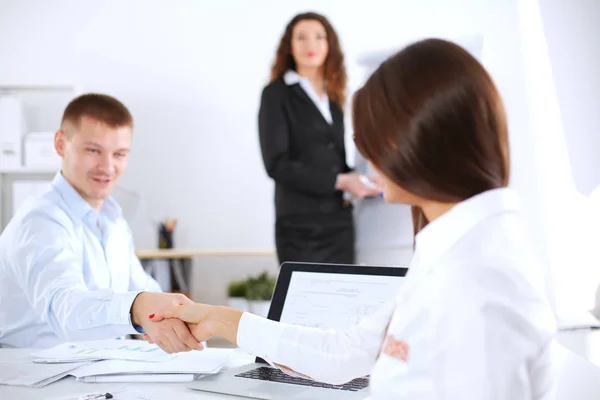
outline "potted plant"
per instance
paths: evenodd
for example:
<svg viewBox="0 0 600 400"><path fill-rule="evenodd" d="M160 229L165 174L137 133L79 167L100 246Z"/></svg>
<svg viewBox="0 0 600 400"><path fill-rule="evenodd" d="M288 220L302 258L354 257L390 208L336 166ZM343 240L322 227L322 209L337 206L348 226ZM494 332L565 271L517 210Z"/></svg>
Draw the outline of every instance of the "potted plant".
<svg viewBox="0 0 600 400"><path fill-rule="evenodd" d="M247 292L247 284L246 280L232 281L228 286L228 306L234 308L238 309L242 311L249 311L248 306L248 302L246 298Z"/></svg>
<svg viewBox="0 0 600 400"><path fill-rule="evenodd" d="M264 272L256 277L250 277L246 282L246 299L247 297L250 312L263 317L267 317L269 309L275 286L276 280L266 272Z"/></svg>

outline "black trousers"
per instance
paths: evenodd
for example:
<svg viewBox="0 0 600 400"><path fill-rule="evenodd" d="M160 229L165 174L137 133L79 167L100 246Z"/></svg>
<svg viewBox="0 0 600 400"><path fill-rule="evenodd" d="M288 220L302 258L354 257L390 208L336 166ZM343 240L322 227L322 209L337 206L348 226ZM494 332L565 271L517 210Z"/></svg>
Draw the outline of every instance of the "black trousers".
<svg viewBox="0 0 600 400"><path fill-rule="evenodd" d="M285 217L278 218L276 222L275 233L276 248L280 264L286 261L292 261L326 263L355 264L355 229L351 210L332 215L316 215Z"/></svg>

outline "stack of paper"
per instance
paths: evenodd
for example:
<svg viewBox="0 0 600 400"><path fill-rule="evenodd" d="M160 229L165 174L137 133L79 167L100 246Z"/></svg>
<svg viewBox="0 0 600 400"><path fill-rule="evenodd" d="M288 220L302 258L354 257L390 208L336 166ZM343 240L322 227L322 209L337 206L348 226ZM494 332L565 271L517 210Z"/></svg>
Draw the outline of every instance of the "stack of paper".
<svg viewBox="0 0 600 400"><path fill-rule="evenodd" d="M71 375L84 382L178 382L194 380L201 375L214 374L220 371L230 359L233 353L231 349L209 349L169 355L158 347L139 340L114 340L105 340L67 343L34 353L24 362L17 364L15 370L27 370L32 376L25 373L19 382L29 385L50 383L67 375ZM14 374L7 375L0 380L0 384L6 381L10 384Z"/></svg>
<svg viewBox="0 0 600 400"><path fill-rule="evenodd" d="M176 354L174 358L161 362L114 360L100 361L73 371L70 374L76 377L78 381L91 382L173 382L192 381L201 375L214 374L219 372L229 360L233 353L231 349L209 349Z"/></svg>
<svg viewBox="0 0 600 400"><path fill-rule="evenodd" d="M33 357L28 356L6 362L0 364L0 384L5 385L21 386L38 387L42 387L61 379L78 368L88 365L89 363L48 364L37 364L33 362Z"/></svg>
<svg viewBox="0 0 600 400"><path fill-rule="evenodd" d="M175 356L170 355L162 350L157 346L140 340L128 340L113 339L107 340L76 342L62 344L33 354L36 363L63 363L106 360L127 360L136 361L159 362L171 359Z"/></svg>

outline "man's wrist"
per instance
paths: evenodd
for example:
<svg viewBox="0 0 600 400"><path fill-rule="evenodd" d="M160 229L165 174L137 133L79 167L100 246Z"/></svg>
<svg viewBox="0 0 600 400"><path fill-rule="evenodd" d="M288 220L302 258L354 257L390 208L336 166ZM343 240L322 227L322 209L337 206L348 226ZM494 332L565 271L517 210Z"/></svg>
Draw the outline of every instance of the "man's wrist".
<svg viewBox="0 0 600 400"><path fill-rule="evenodd" d="M132 304L130 312L131 322L134 328L139 331L137 327L141 327L141 322L143 318L143 307L141 306L145 292L140 292L135 298Z"/></svg>

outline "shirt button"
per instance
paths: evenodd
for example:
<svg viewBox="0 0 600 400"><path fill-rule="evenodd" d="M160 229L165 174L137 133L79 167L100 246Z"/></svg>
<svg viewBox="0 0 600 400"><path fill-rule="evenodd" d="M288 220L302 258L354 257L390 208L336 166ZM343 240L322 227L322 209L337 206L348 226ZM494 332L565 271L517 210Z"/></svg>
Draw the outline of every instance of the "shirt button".
<svg viewBox="0 0 600 400"><path fill-rule="evenodd" d="M333 143L329 143L327 147L330 149L333 149L334 148L334 144Z"/></svg>
<svg viewBox="0 0 600 400"><path fill-rule="evenodd" d="M92 320L88 320L88 324L91 325L92 324Z"/></svg>
<svg viewBox="0 0 600 400"><path fill-rule="evenodd" d="M339 172L339 167L335 167L335 166L331 168L331 171L335 173Z"/></svg>

